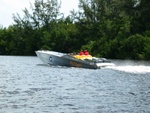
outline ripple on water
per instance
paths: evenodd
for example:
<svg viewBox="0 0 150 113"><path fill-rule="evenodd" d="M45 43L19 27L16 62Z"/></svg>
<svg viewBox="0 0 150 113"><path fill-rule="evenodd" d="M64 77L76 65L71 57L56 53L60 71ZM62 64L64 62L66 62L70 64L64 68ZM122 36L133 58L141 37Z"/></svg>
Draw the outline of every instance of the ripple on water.
<svg viewBox="0 0 150 113"><path fill-rule="evenodd" d="M23 111L29 113L33 112L38 113L50 113L48 112L57 113L63 112L68 113L72 112L85 113L121 113L146 113L150 112L149 106L150 104L150 78L149 73L139 73L141 72L132 73L128 71L122 71L112 68L104 68L96 70L77 68L58 67L50 66L44 64L36 57L22 57L4 56L0 56L0 92L0 111L3 113L19 113Z"/></svg>

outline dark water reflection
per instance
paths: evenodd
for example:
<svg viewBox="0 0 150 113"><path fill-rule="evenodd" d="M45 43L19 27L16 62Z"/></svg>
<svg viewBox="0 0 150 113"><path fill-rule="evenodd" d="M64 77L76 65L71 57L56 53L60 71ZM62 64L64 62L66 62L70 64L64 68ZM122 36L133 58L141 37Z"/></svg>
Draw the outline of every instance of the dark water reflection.
<svg viewBox="0 0 150 113"><path fill-rule="evenodd" d="M75 68L59 67L51 67L42 63L37 57L22 57L4 56L0 56L0 113L64 113L124 113L150 113L150 71L149 73L150 66L146 63L140 62L136 63L131 61L122 61L127 63L130 65L123 65L117 60L113 62L117 65L114 67L112 67L95 70Z"/></svg>

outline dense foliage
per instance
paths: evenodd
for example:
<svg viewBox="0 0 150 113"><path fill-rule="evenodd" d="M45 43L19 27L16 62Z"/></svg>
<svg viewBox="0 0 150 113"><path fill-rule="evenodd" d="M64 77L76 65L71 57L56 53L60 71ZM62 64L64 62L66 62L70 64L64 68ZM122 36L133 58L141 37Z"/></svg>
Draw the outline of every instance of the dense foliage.
<svg viewBox="0 0 150 113"><path fill-rule="evenodd" d="M43 0L35 0L34 7L31 3L31 12L27 9L23 9L24 15L23 19L19 14L13 16L15 24L11 25L7 28L0 27L0 54L5 55L35 55L35 51L41 49L47 50L51 50L63 52L77 52L83 49L88 49L92 55L95 55L99 57L115 58L120 59L127 59L125 58L134 59L139 59L150 60L150 11L150 0L79 0L79 8L78 12L72 11L66 18L59 12L61 5L57 0L47 0L46 2Z"/></svg>

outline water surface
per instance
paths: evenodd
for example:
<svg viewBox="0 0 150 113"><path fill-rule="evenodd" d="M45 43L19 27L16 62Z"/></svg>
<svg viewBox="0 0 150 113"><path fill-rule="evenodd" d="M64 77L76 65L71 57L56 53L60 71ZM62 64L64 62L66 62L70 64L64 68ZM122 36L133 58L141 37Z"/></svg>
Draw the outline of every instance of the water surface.
<svg viewBox="0 0 150 113"><path fill-rule="evenodd" d="M150 62L139 61L123 60L113 60L116 66L99 69L96 70L79 68L55 67L49 66L42 63L37 57L5 56L0 56L0 113L150 113Z"/></svg>

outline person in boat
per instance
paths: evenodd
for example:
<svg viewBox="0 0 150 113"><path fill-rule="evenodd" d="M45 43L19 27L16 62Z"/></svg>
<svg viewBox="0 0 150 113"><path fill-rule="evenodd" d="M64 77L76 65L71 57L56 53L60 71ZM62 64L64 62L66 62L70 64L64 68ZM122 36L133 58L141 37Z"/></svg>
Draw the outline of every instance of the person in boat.
<svg viewBox="0 0 150 113"><path fill-rule="evenodd" d="M88 50L84 50L84 55L89 55L89 54Z"/></svg>
<svg viewBox="0 0 150 113"><path fill-rule="evenodd" d="M83 51L81 50L79 53L79 55L85 55Z"/></svg>

